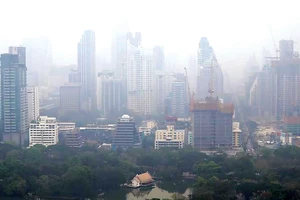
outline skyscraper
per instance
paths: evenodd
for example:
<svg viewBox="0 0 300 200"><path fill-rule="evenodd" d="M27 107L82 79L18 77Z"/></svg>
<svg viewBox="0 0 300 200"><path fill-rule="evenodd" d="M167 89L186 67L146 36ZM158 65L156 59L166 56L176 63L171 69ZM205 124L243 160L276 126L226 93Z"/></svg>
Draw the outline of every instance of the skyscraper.
<svg viewBox="0 0 300 200"><path fill-rule="evenodd" d="M208 94L209 87L211 75L213 78L214 94L220 98L223 98L223 75L222 70L218 63L216 63L213 70L212 71L212 66L213 62L212 61L215 57L213 49L209 44L207 38L205 38L207 37L201 38L199 45L198 54L198 63L197 84L197 90L196 95L197 99L205 99Z"/></svg>
<svg viewBox="0 0 300 200"><path fill-rule="evenodd" d="M178 117L186 117L187 113L187 104L186 89L185 78L183 74L181 75L183 76L177 78L172 84L171 101L172 115Z"/></svg>
<svg viewBox="0 0 300 200"><path fill-rule="evenodd" d="M27 87L27 91L28 105L28 122L31 122L33 120L37 120L40 114L39 100L39 96L38 87Z"/></svg>
<svg viewBox="0 0 300 200"><path fill-rule="evenodd" d="M52 53L52 45L50 40L46 37L40 37L38 38L33 38L25 39L23 42L23 46L26 47L26 65L28 72L28 74L36 74L33 76L28 76L28 81L30 84L30 86L48 86L48 78L49 72L53 64ZM32 80L32 79L36 79L37 80Z"/></svg>
<svg viewBox="0 0 300 200"><path fill-rule="evenodd" d="M94 31L90 30L86 30L83 35L79 43L78 44L78 68L81 85L82 93L82 98L83 104L86 110L96 109L96 85L95 52L95 35Z"/></svg>
<svg viewBox="0 0 300 200"><path fill-rule="evenodd" d="M114 73L110 72L104 72L106 71L99 73L97 79L97 93L98 97L97 98L97 107L99 111L106 115L112 114L116 114L120 112L122 108L121 107L121 93L123 88L122 87L121 80L114 77Z"/></svg>
<svg viewBox="0 0 300 200"><path fill-rule="evenodd" d="M158 70L162 70L164 69L165 61L164 51L163 47L159 46L155 46L153 49L153 64L155 69Z"/></svg>
<svg viewBox="0 0 300 200"><path fill-rule="evenodd" d="M152 50L140 47L135 47L131 45L130 51L128 51L127 64L127 96L128 100L127 104L127 108L133 112L143 115L147 116L152 114L155 110L155 84L154 80L155 76L154 69L152 62Z"/></svg>
<svg viewBox="0 0 300 200"><path fill-rule="evenodd" d="M60 110L61 112L76 111L80 111L81 107L81 86L78 84L74 83L70 83L70 84L62 86L60 86Z"/></svg>
<svg viewBox="0 0 300 200"><path fill-rule="evenodd" d="M27 96L27 91L26 87L27 83L26 76L26 72L27 70L24 61L22 57L24 58L22 54L2 54L1 57L1 127L2 139L6 142L11 141L18 145L25 145L25 142L28 138L28 119ZM20 58L23 63L18 62Z"/></svg>

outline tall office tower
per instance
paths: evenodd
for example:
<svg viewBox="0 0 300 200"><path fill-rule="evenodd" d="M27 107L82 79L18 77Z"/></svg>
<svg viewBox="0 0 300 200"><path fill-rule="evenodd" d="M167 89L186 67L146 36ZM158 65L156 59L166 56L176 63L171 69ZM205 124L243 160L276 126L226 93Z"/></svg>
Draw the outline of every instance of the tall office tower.
<svg viewBox="0 0 300 200"><path fill-rule="evenodd" d="M121 147L122 148L126 148L134 146L139 146L141 145L141 141L140 134L137 132L135 123L133 118L127 115L123 115L122 117L118 119L117 125L115 131L112 144L112 147L115 148Z"/></svg>
<svg viewBox="0 0 300 200"><path fill-rule="evenodd" d="M97 106L98 110L102 112L104 115L108 115L120 113L122 109L121 105L121 94L123 87L122 89L121 81L120 79L116 79L113 72L108 72L104 71L100 73L99 72L97 79Z"/></svg>
<svg viewBox="0 0 300 200"><path fill-rule="evenodd" d="M38 87L27 87L27 91L28 105L28 122L31 122L33 120L37 120L40 114L39 100L39 96Z"/></svg>
<svg viewBox="0 0 300 200"><path fill-rule="evenodd" d="M153 49L153 64L155 69L158 70L163 70L164 68L165 63L164 50L162 46L155 46Z"/></svg>
<svg viewBox="0 0 300 200"><path fill-rule="evenodd" d="M294 58L294 41L292 40L280 40L279 42L280 56L280 60L290 60Z"/></svg>
<svg viewBox="0 0 300 200"><path fill-rule="evenodd" d="M57 122L55 117L41 116L34 122L30 123L29 132L29 147L39 144L46 146L54 145L58 143L59 139L58 138L58 127Z"/></svg>
<svg viewBox="0 0 300 200"><path fill-rule="evenodd" d="M78 44L78 69L80 78L82 94L82 98L81 100L83 101L82 106L83 106L84 110L89 110L96 109L96 82L95 59L95 35L94 31L90 30L86 30L83 35L79 43Z"/></svg>
<svg viewBox="0 0 300 200"><path fill-rule="evenodd" d="M27 71L25 63L19 63L19 59L23 55L13 54L2 54L1 57L1 121L1 130L2 140L6 142L10 141L23 146L28 138L28 110L27 106L26 71Z"/></svg>
<svg viewBox="0 0 300 200"><path fill-rule="evenodd" d="M187 102L186 89L185 78L183 74L181 75L183 76L177 78L172 84L171 101L172 115L178 117L186 117L187 115Z"/></svg>
<svg viewBox="0 0 300 200"><path fill-rule="evenodd" d="M71 83L80 83L80 79L78 70L72 69L71 70L69 73L68 78L68 82Z"/></svg>
<svg viewBox="0 0 300 200"><path fill-rule="evenodd" d="M171 105L166 105L165 101L168 95L170 95L170 94L172 90L172 84L175 79L174 74L169 72L161 71L157 70L156 72L155 81L156 93L155 91L156 106L158 114L171 114L171 112L168 113L168 110L166 110L166 106L170 106Z"/></svg>
<svg viewBox="0 0 300 200"><path fill-rule="evenodd" d="M18 55L19 63L22 64L26 65L26 48L21 46L19 47L9 47L9 52L10 54L14 54Z"/></svg>
<svg viewBox="0 0 300 200"><path fill-rule="evenodd" d="M62 86L60 86L60 110L61 112L76 111L80 111L81 107L81 87L79 84L73 83L75 84L70 83L70 84Z"/></svg>
<svg viewBox="0 0 300 200"><path fill-rule="evenodd" d="M191 107L192 116L193 138L194 141L193 146L198 149L203 150L215 150L219 148L226 148L232 146L232 119L234 111L234 107L233 104L227 104L223 103L217 98L211 97L207 97L205 101L198 101L192 102Z"/></svg>
<svg viewBox="0 0 300 200"><path fill-rule="evenodd" d="M212 47L210 46L206 37L203 38L202 37L199 44L198 55L198 63L197 84L197 90L196 95L197 99L205 99L208 93L209 86L210 82L211 73L213 73L213 78L214 90L215 90L214 94L220 98L223 98L223 75L222 70L218 63L216 65L212 71L212 59L214 59L214 52Z"/></svg>
<svg viewBox="0 0 300 200"><path fill-rule="evenodd" d="M127 95L128 100L127 103L127 108L133 112L141 115L148 116L154 113L155 109L155 83L154 79L155 75L152 62L152 50L147 49L140 47L134 47L131 45L132 47L128 53L127 62Z"/></svg>
<svg viewBox="0 0 300 200"><path fill-rule="evenodd" d="M33 77L28 75L28 83L30 83L30 86L47 86L48 84L48 79L49 71L53 65L52 52L52 47L51 43L49 39L45 37L39 37L41 38L37 38L25 39L23 42L23 46L26 47L26 65L28 70L28 74L37 74Z"/></svg>

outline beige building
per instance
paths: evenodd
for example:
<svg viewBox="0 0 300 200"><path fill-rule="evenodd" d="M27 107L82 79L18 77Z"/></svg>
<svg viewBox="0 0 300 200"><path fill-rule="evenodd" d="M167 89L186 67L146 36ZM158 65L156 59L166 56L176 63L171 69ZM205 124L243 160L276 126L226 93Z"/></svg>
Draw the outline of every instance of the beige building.
<svg viewBox="0 0 300 200"><path fill-rule="evenodd" d="M164 147L171 148L183 148L184 144L185 132L185 130L175 130L174 126L167 126L167 129L165 130L157 130L155 133L155 149L166 148Z"/></svg>
<svg viewBox="0 0 300 200"><path fill-rule="evenodd" d="M240 128L240 123L238 122L233 122L232 129L232 146L235 147L241 147L242 143L241 137L242 131Z"/></svg>

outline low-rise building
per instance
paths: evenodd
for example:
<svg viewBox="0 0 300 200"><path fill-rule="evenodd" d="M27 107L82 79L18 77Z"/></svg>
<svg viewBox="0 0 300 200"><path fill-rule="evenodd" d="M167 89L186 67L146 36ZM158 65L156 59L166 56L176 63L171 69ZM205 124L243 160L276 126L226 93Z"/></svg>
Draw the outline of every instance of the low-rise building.
<svg viewBox="0 0 300 200"><path fill-rule="evenodd" d="M240 128L240 123L238 122L233 122L232 129L232 146L235 147L241 147L242 143L242 139L241 141L242 135L241 137L242 133L242 130Z"/></svg>
<svg viewBox="0 0 300 200"><path fill-rule="evenodd" d="M29 146L33 146L37 144L41 144L45 146L53 145L57 144L59 140L58 137L58 125L57 121L55 117L41 116L36 120L31 123L30 122L29 133Z"/></svg>
<svg viewBox="0 0 300 200"><path fill-rule="evenodd" d="M75 129L75 123L73 122L59 122L58 125L59 132L67 132Z"/></svg>
<svg viewBox="0 0 300 200"><path fill-rule="evenodd" d="M74 130L70 130L64 133L64 141L66 146L71 147L81 147L82 143L82 137L81 137L79 129L72 129Z"/></svg>
<svg viewBox="0 0 300 200"><path fill-rule="evenodd" d="M173 148L183 148L184 144L185 132L185 130L175 130L174 126L167 126L167 129L165 130L157 130L155 133L155 149L166 148L164 147Z"/></svg>
<svg viewBox="0 0 300 200"><path fill-rule="evenodd" d="M148 173L150 172L144 172L146 173L138 174L131 180L131 187L136 188L145 186L153 184L154 180L150 174Z"/></svg>

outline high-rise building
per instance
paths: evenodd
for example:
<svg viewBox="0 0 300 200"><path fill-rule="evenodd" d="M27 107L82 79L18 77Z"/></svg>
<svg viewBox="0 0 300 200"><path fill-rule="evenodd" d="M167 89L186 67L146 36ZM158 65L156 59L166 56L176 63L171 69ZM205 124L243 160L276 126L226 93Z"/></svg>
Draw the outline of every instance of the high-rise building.
<svg viewBox="0 0 300 200"><path fill-rule="evenodd" d="M208 93L210 82L211 76L213 77L214 93L214 94L220 98L223 98L223 75L221 67L220 67L215 58L215 55L212 47L210 46L208 41L206 37L202 37L199 44L198 55L198 62L197 83L197 90L196 95L197 99L201 99L201 100L205 99ZM215 59L215 61L212 60Z"/></svg>
<svg viewBox="0 0 300 200"><path fill-rule="evenodd" d="M163 70L164 68L165 63L164 50L162 46L155 46L153 49L153 64L155 69L158 70Z"/></svg>
<svg viewBox="0 0 300 200"><path fill-rule="evenodd" d="M117 125L115 131L113 139L112 147L115 148L121 147L122 148L126 148L134 146L140 146L141 144L141 140L140 135L137 131L135 123L133 118L127 115L123 115L122 117L118 119Z"/></svg>
<svg viewBox="0 0 300 200"><path fill-rule="evenodd" d="M97 81L97 106L98 110L102 112L103 114L107 115L115 113L116 114L120 112L123 108L120 106L122 105L121 101L122 87L121 80L114 77L114 73L110 72L104 72L106 71L103 72L98 74Z"/></svg>
<svg viewBox="0 0 300 200"><path fill-rule="evenodd" d="M29 76L28 81L30 86L47 86L48 84L48 78L49 72L52 66L53 66L52 51L52 45L49 39L45 37L41 37L39 38L35 38L25 39L23 42L23 46L26 47L26 63L27 69L29 74L35 73L37 77L33 77ZM31 79L36 78L33 80Z"/></svg>
<svg viewBox="0 0 300 200"><path fill-rule="evenodd" d="M155 109L155 74L152 62L152 50L140 47L135 47L131 45L130 51L128 52L127 63L127 108L131 111L143 115L148 116L154 113Z"/></svg>
<svg viewBox="0 0 300 200"><path fill-rule="evenodd" d="M27 87L27 91L28 105L28 122L31 122L33 120L37 120L40 114L39 97L38 87Z"/></svg>
<svg viewBox="0 0 300 200"><path fill-rule="evenodd" d="M232 140L232 146L235 147L241 147L242 145L242 130L240 128L240 123L238 122L233 122L233 126L232 128L233 130L232 135L233 133Z"/></svg>
<svg viewBox="0 0 300 200"><path fill-rule="evenodd" d="M183 74L181 78L178 78L172 83L171 100L172 115L178 117L186 117L187 115L187 102L185 78Z"/></svg>
<svg viewBox="0 0 300 200"><path fill-rule="evenodd" d="M28 140L28 119L27 96L27 92L26 85L27 87L26 71L27 71L25 63L20 63L18 58L22 58L22 54L2 54L1 57L1 122L1 133L3 141L9 141L13 142L18 145L25 145L26 140ZM25 60L21 60L22 62Z"/></svg>
<svg viewBox="0 0 300 200"><path fill-rule="evenodd" d="M57 122L55 117L40 116L36 121L30 123L29 132L29 147L39 144L46 146L53 145L57 144L59 140L58 137L58 127Z"/></svg>
<svg viewBox="0 0 300 200"><path fill-rule="evenodd" d="M69 73L68 78L68 82L71 83L80 83L80 79L78 70L76 70L72 69Z"/></svg>
<svg viewBox="0 0 300 200"><path fill-rule="evenodd" d="M95 47L95 35L94 31L90 30L86 30L83 35L79 43L78 44L78 69L81 85L82 94L82 98L81 100L83 101L82 106L83 104L85 110L89 110L89 111L96 108L96 75L95 56L96 52Z"/></svg>
<svg viewBox="0 0 300 200"><path fill-rule="evenodd" d="M223 103L217 98L211 97L207 97L205 101L199 101L191 102L192 121L193 133L193 146L198 149L203 150L215 150L219 148L227 148L232 147L232 119L234 111L234 107L233 104L227 104Z"/></svg>
<svg viewBox="0 0 300 200"><path fill-rule="evenodd" d="M77 84L70 84L68 85L60 86L60 111L64 112L71 111L79 111L81 108L81 86Z"/></svg>
<svg viewBox="0 0 300 200"><path fill-rule="evenodd" d="M9 52L10 54L14 54L18 55L19 63L22 64L26 65L26 48L21 46L19 47L9 47Z"/></svg>
<svg viewBox="0 0 300 200"><path fill-rule="evenodd" d="M157 70L156 72L155 81L156 93L155 95L157 112L160 114L162 114L166 113L166 107L167 105L165 103L166 98L169 96L172 90L172 84L175 79L174 74L168 72Z"/></svg>

